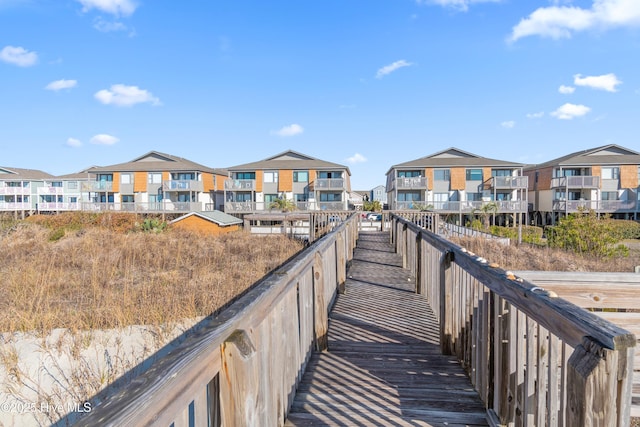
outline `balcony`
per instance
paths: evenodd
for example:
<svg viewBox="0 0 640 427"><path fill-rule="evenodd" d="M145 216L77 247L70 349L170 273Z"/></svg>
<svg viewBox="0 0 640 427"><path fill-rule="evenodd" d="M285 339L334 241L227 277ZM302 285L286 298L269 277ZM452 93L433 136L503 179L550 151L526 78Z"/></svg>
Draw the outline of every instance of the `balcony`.
<svg viewBox="0 0 640 427"><path fill-rule="evenodd" d="M230 212L252 212L256 210L256 202L225 202L224 207L225 212L229 213Z"/></svg>
<svg viewBox="0 0 640 427"><path fill-rule="evenodd" d="M0 202L0 211L13 211L30 210L32 207L30 202Z"/></svg>
<svg viewBox="0 0 640 427"><path fill-rule="evenodd" d="M204 208L204 203L198 202L176 202L168 200L164 200L160 202L150 202L146 203L140 202L122 202L118 203L114 202L103 203L99 202L83 202L80 208L84 211L92 211L96 212L105 211L134 212L157 213L169 212L172 213L186 213L196 211L202 211Z"/></svg>
<svg viewBox="0 0 640 427"><path fill-rule="evenodd" d="M395 188L400 190L405 189L427 189L428 178L424 177L417 177L403 178L401 177L396 179L395 184Z"/></svg>
<svg viewBox="0 0 640 427"><path fill-rule="evenodd" d="M487 202L483 201L453 201L435 202L431 203L434 208L430 209L436 212L455 213L475 213L482 210L483 206L489 203L493 203L497 205L496 214L505 213L518 213L527 212L528 208L528 203L523 200L511 200L507 201L491 201Z"/></svg>
<svg viewBox="0 0 640 427"><path fill-rule="evenodd" d="M491 177L487 182L487 188L499 190L504 189L512 190L519 189L528 189L528 176L504 176L502 177Z"/></svg>
<svg viewBox="0 0 640 427"><path fill-rule="evenodd" d="M337 210L345 210L345 206L344 202L340 201L335 201L333 202L317 202L318 209L321 210L326 210L330 211Z"/></svg>
<svg viewBox="0 0 640 427"><path fill-rule="evenodd" d="M45 187L38 187L37 190L37 194L40 195L63 195L65 190L61 187L53 187L47 186Z"/></svg>
<svg viewBox="0 0 640 427"><path fill-rule="evenodd" d="M201 192L204 188L202 181L192 180L169 180L162 183L162 187L163 191L168 192L193 191Z"/></svg>
<svg viewBox="0 0 640 427"><path fill-rule="evenodd" d="M0 187L0 195L30 195L31 193L31 188L30 186L24 187L2 186L4 187Z"/></svg>
<svg viewBox="0 0 640 427"><path fill-rule="evenodd" d="M113 192L113 181L82 181L81 184L81 190L84 192Z"/></svg>
<svg viewBox="0 0 640 427"><path fill-rule="evenodd" d="M70 202L38 202L37 207L38 211L52 211L50 212L57 211L77 211L81 209L81 204L77 202L74 203Z"/></svg>
<svg viewBox="0 0 640 427"><path fill-rule="evenodd" d="M640 207L636 201L632 200L566 200L553 200L553 211L558 211L562 212L573 213L592 210L596 212L603 213L630 212L640 211Z"/></svg>
<svg viewBox="0 0 640 427"><path fill-rule="evenodd" d="M310 189L315 190L321 191L326 190L345 190L345 180L342 178L321 178L314 181L310 183Z"/></svg>
<svg viewBox="0 0 640 427"><path fill-rule="evenodd" d="M255 191L256 187L255 180L251 179L227 179L224 183L225 190L238 191Z"/></svg>
<svg viewBox="0 0 640 427"><path fill-rule="evenodd" d="M428 202L420 200L415 201L395 201L395 210L412 210L427 209L427 207L430 211L433 205Z"/></svg>
<svg viewBox="0 0 640 427"><path fill-rule="evenodd" d="M595 189L599 188L600 184L600 177L596 176L571 176L567 177L563 177L553 178L551 181L551 188L561 188L584 189Z"/></svg>

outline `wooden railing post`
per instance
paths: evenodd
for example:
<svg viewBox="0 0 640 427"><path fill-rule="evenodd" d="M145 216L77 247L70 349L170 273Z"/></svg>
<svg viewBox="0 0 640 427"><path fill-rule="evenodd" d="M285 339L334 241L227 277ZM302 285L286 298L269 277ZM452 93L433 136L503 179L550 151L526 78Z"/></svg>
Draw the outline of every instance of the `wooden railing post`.
<svg viewBox="0 0 640 427"><path fill-rule="evenodd" d="M258 401L259 385L259 362L254 344L244 329L233 332L223 344L221 349L222 357L222 375L220 383L220 395L221 417L225 425L257 425L261 423L260 416L264 414L255 411L258 409L254 403Z"/></svg>
<svg viewBox="0 0 640 427"><path fill-rule="evenodd" d="M335 245L336 253L336 259L337 289L339 294L344 294L346 290L346 273L347 263L346 256L345 239L342 235L347 233L346 228L344 232L339 232L336 237Z"/></svg>
<svg viewBox="0 0 640 427"><path fill-rule="evenodd" d="M415 260L416 264L415 281L415 292L418 294L423 294L425 293L423 280L424 282L423 261L423 247L422 232L416 233L415 245L416 243L416 256Z"/></svg>
<svg viewBox="0 0 640 427"><path fill-rule="evenodd" d="M630 421L628 416L621 420L616 399L619 376L619 352L604 348L589 337L584 337L581 345L577 346L569 359L567 379L567 397L568 401L567 426L628 426ZM620 413L626 412L624 406L629 403L623 403ZM627 357L626 352L623 357Z"/></svg>
<svg viewBox="0 0 640 427"><path fill-rule="evenodd" d="M440 264L440 334L441 350L444 355L453 355L453 335L452 324L453 316L452 309L453 305L452 298L452 272L451 265L454 260L454 252L447 251L442 254Z"/></svg>
<svg viewBox="0 0 640 427"><path fill-rule="evenodd" d="M325 351L328 347L328 302L325 298L325 283L322 256L316 252L313 268L313 282L314 304L314 320L315 342L315 347L316 351Z"/></svg>

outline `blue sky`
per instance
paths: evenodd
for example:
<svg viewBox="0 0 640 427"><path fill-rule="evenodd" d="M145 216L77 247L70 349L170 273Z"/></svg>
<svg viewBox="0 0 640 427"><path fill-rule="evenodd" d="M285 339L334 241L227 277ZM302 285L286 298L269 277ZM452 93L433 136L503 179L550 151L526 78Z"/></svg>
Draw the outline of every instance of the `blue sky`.
<svg viewBox="0 0 640 427"><path fill-rule="evenodd" d="M56 175L76 172L89 166L123 163L154 149L219 168L256 161L289 149L351 167L353 189L364 190L384 183L389 166L418 158L453 146L482 156L525 163L539 163L571 152L612 143L640 151L640 0L392 0L258 1L250 0L181 2L164 0L0 0L0 166L40 169Z"/></svg>

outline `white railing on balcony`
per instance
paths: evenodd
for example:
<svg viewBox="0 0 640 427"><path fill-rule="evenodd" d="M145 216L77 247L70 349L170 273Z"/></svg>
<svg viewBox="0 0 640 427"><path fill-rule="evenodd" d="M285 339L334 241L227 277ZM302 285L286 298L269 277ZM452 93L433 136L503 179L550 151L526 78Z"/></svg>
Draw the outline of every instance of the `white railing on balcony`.
<svg viewBox="0 0 640 427"><path fill-rule="evenodd" d="M396 201L395 206L395 210L410 210L417 209L415 210L424 209L430 210L433 208L433 204L425 201Z"/></svg>
<svg viewBox="0 0 640 427"><path fill-rule="evenodd" d="M38 187L37 190L37 194L40 195L63 195L64 193L64 188L60 187L53 187L48 186L44 187Z"/></svg>
<svg viewBox="0 0 640 427"><path fill-rule="evenodd" d="M255 190L256 187L254 179L227 179L224 183L225 190L244 191L248 191Z"/></svg>
<svg viewBox="0 0 640 427"><path fill-rule="evenodd" d="M453 212L472 213L482 210L484 206L490 203L497 205L496 213L526 212L528 208L527 202L522 200L515 200L511 201L491 201L487 202L481 201L456 201L434 202L428 202L428 203L433 211Z"/></svg>
<svg viewBox="0 0 640 427"><path fill-rule="evenodd" d="M426 189L427 187L428 179L425 177L410 177L408 178L404 177L400 177L396 179L396 188L401 189Z"/></svg>
<svg viewBox="0 0 640 427"><path fill-rule="evenodd" d="M109 202L105 203L99 202L81 202L81 209L84 211L111 211L134 212L149 212L153 213L172 212L186 212L200 211L204 210L204 203L198 202L175 202L168 200L164 200L160 202Z"/></svg>
<svg viewBox="0 0 640 427"><path fill-rule="evenodd" d="M29 210L33 207L32 206L30 202L0 202L0 211L14 211Z"/></svg>
<svg viewBox="0 0 640 427"><path fill-rule="evenodd" d="M170 180L162 182L162 187L164 191L203 191L204 187L202 181L192 180Z"/></svg>
<svg viewBox="0 0 640 427"><path fill-rule="evenodd" d="M317 205L319 210L345 210L345 207L344 202L318 202Z"/></svg>
<svg viewBox="0 0 640 427"><path fill-rule="evenodd" d="M21 187L3 186L5 187L0 187L0 195L30 195L31 193L31 187L27 186L28 187Z"/></svg>
<svg viewBox="0 0 640 427"><path fill-rule="evenodd" d="M318 190L331 189L345 189L345 180L342 178L321 178L314 180L313 185L314 189Z"/></svg>
<svg viewBox="0 0 640 427"><path fill-rule="evenodd" d="M97 192L104 192L113 191L113 181L81 181L81 187L82 191Z"/></svg>
<svg viewBox="0 0 640 427"><path fill-rule="evenodd" d="M604 212L608 213L624 211L631 212L640 210L640 207L636 201L632 200L622 201L624 200L569 200L553 200L553 211L572 212L587 211L592 210L598 212Z"/></svg>
<svg viewBox="0 0 640 427"><path fill-rule="evenodd" d="M553 178L551 182L551 188L599 188L600 182L600 177L596 176L570 176L568 177L561 177Z"/></svg>
<svg viewBox="0 0 640 427"><path fill-rule="evenodd" d="M37 207L38 211L77 211L81 209L81 204L78 202L38 202Z"/></svg>
<svg viewBox="0 0 640 427"><path fill-rule="evenodd" d="M488 182L489 188L502 189L523 189L528 188L528 176L504 176L502 177L491 177Z"/></svg>
<svg viewBox="0 0 640 427"><path fill-rule="evenodd" d="M225 212L251 212L256 210L256 203L252 202L225 202Z"/></svg>

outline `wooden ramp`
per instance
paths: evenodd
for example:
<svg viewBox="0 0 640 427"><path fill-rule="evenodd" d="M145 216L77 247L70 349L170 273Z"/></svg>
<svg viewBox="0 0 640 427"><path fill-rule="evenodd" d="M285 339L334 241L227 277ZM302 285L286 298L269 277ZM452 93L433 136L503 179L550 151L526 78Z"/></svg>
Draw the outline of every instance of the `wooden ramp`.
<svg viewBox="0 0 640 427"><path fill-rule="evenodd" d="M402 255L394 253L387 232L360 233L352 266L349 270L345 294L338 297L329 321L329 350L312 356L297 392L286 423L287 426L368 426L373 425L396 426L488 426L483 404L455 357L441 355L439 344L439 329L430 307L424 298L415 294L409 271L402 268Z"/></svg>

